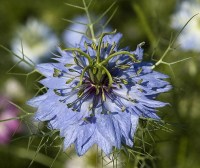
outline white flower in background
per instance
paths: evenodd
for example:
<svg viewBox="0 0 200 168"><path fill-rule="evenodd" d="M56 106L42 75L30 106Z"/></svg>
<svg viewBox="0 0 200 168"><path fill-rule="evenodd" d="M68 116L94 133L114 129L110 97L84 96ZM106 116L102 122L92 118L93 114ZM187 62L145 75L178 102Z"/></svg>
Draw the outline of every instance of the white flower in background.
<svg viewBox="0 0 200 168"><path fill-rule="evenodd" d="M112 159L112 156L110 160L108 157L102 156L100 150L98 152L98 157L97 154L97 147L95 146L93 146L86 154L80 157L76 155L72 155L66 162L64 168L101 168L99 167L108 168L113 168L113 163L111 159ZM102 164L102 160L100 159L103 159L103 166L100 164ZM120 162L120 158L118 158L118 162Z"/></svg>
<svg viewBox="0 0 200 168"><path fill-rule="evenodd" d="M69 46L72 47L77 45L75 44L79 44L84 33L85 34L86 34L88 29L88 19L86 15L82 15L84 16L78 16L73 19L74 23L70 24L68 28L63 33L63 41L65 46ZM103 32L110 32L113 30L109 27L103 28L104 20L100 20L97 24L94 25L95 31L96 29L97 34L95 34L96 36Z"/></svg>
<svg viewBox="0 0 200 168"><path fill-rule="evenodd" d="M193 18L178 38L177 41L180 45L183 50L191 50L200 51L200 17L198 14L197 17ZM179 6L177 9L176 13L172 15L172 23L171 23L173 28L178 29L180 30L186 23L190 18L196 14L200 13L200 2L190 0L192 1L183 1Z"/></svg>
<svg viewBox="0 0 200 168"><path fill-rule="evenodd" d="M29 18L27 21L26 25L21 26L17 28L15 35L11 42L11 47L13 52L17 55L22 58L24 53L25 57L25 59L29 62L39 63L49 56L51 52L55 50L58 44L58 40L56 36L47 25L33 18ZM19 62L19 60L17 57L13 56L15 62ZM22 63L23 67L28 68L26 67L30 67L24 63Z"/></svg>
<svg viewBox="0 0 200 168"><path fill-rule="evenodd" d="M13 78L8 78L5 82L4 86L2 87L2 91L4 95L12 99L23 99L25 96L25 91L23 87L19 81L17 79Z"/></svg>

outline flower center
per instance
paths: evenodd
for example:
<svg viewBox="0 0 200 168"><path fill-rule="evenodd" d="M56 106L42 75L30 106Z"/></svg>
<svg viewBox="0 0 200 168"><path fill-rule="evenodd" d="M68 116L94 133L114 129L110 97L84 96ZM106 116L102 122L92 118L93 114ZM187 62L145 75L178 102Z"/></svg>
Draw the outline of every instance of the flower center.
<svg viewBox="0 0 200 168"><path fill-rule="evenodd" d="M129 57L130 57L133 62L138 62L134 55L127 51L115 51L114 49L116 46L115 42L112 44L106 44L111 46L111 50L109 53L105 53L108 55L105 57L103 57L104 59L101 58L102 50L104 50L106 48L103 44L103 39L105 35L110 35L115 33L117 31L114 31L110 33L103 33L99 39L98 41L98 45L94 43L90 44L85 43L85 45L86 51L82 51L81 49L77 48L64 49L67 51L78 52L78 56L80 57L84 57L88 61L88 65L87 65L84 67L80 76L80 81L77 87L80 87L82 84L86 73L88 73L88 75L92 83L96 85L101 85L102 81L106 75L107 77L108 81L106 85L108 89L108 91L111 87L113 82L113 79L110 73L106 67L109 63L109 61L115 57L125 55ZM96 56L95 59L93 58L88 54L89 52L88 48L89 48L96 52Z"/></svg>

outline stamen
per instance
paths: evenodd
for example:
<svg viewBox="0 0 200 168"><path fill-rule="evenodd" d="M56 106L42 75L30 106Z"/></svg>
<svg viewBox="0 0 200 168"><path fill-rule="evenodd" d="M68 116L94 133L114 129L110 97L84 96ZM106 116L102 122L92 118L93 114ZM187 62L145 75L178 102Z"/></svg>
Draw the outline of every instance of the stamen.
<svg viewBox="0 0 200 168"><path fill-rule="evenodd" d="M121 55L126 55L133 59L133 62L138 62L138 61L134 56L134 54L129 53L131 52L125 51L118 51L120 52L115 52L115 53L108 56L105 60L100 63L100 65L106 65L110 59L116 56Z"/></svg>
<svg viewBox="0 0 200 168"><path fill-rule="evenodd" d="M104 70L108 77L109 82L108 87L108 91L112 85L113 82L112 77L110 73L105 67L101 65L102 66L98 66L100 67Z"/></svg>
<svg viewBox="0 0 200 168"><path fill-rule="evenodd" d="M97 65L100 61L101 47L102 43L103 37L107 35L111 35L116 33L116 29L112 32L102 33L102 34L99 39L98 47L97 54Z"/></svg>
<svg viewBox="0 0 200 168"><path fill-rule="evenodd" d="M135 73L138 75L142 72L143 69L141 68Z"/></svg>
<svg viewBox="0 0 200 168"><path fill-rule="evenodd" d="M126 107L124 106L121 107L122 112L124 112L126 109Z"/></svg>
<svg viewBox="0 0 200 168"><path fill-rule="evenodd" d="M54 69L53 77L59 77L59 76L61 72L61 71L55 68Z"/></svg>
<svg viewBox="0 0 200 168"><path fill-rule="evenodd" d="M76 48L68 48L63 50L68 51L75 51L81 54L80 56L82 56L88 59L90 65L92 65L92 61L91 57L80 49Z"/></svg>
<svg viewBox="0 0 200 168"><path fill-rule="evenodd" d="M115 53L114 48L115 48L117 44L114 42L110 50L109 55L110 55L114 53Z"/></svg>
<svg viewBox="0 0 200 168"><path fill-rule="evenodd" d="M82 85L84 75L86 71L90 68L92 67L90 66L86 66L83 70L80 77L80 81L76 88Z"/></svg>
<svg viewBox="0 0 200 168"><path fill-rule="evenodd" d="M102 100L105 101L106 101L105 92L104 94L104 89L102 87Z"/></svg>

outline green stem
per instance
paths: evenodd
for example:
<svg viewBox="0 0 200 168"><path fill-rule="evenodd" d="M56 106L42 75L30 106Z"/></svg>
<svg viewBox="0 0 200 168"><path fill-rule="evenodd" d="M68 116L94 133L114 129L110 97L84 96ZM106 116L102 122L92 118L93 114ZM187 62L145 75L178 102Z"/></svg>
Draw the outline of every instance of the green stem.
<svg viewBox="0 0 200 168"><path fill-rule="evenodd" d="M17 117L5 119L4 120L0 120L0 122L4 122L12 120L17 120L22 119L28 116L33 115L33 113L27 113L27 114Z"/></svg>
<svg viewBox="0 0 200 168"><path fill-rule="evenodd" d="M110 87L111 87L113 82L112 77L109 71L102 65L98 66L103 69L107 75L108 77L109 82L108 89L110 89Z"/></svg>
<svg viewBox="0 0 200 168"><path fill-rule="evenodd" d="M0 47L4 49L6 51L13 55L19 59L21 60L19 62L23 61L25 63L33 68L35 68L35 67L34 63L31 61L33 60L30 60L28 57L24 56L23 49L22 47L22 51L23 57L18 56L18 55L11 51L7 48L2 45L0 45ZM26 60L24 59L26 58L31 62L29 62ZM33 64L31 64L32 62L33 63Z"/></svg>
<svg viewBox="0 0 200 168"><path fill-rule="evenodd" d="M120 51L118 52L114 52L116 53L112 54L105 59L105 60L100 63L100 65L104 65L107 64L110 59L116 56L121 55L126 55L130 57L135 61L137 61L135 57L134 58L134 54L129 53L131 52L125 51Z"/></svg>
<svg viewBox="0 0 200 168"><path fill-rule="evenodd" d="M79 86L83 85L82 84L83 78L86 71L90 68L92 67L90 66L86 66L83 70L80 77L80 81L78 85Z"/></svg>
<svg viewBox="0 0 200 168"><path fill-rule="evenodd" d="M155 63L156 64L152 66L152 70L153 69L160 64L164 62L162 61L168 53L170 51L171 47L172 46L168 46L168 48L167 48L162 56L159 61Z"/></svg>
<svg viewBox="0 0 200 168"><path fill-rule="evenodd" d="M160 59L161 60L159 60L155 63L156 64L152 66L152 70L153 69L160 64L163 63L163 60L168 53L172 48L175 42L180 35L183 31L185 28L193 18L197 16L199 14L196 14L192 16L186 23L178 33L169 45Z"/></svg>
<svg viewBox="0 0 200 168"><path fill-rule="evenodd" d="M85 0L83 0L83 2L86 14L88 18L88 22L89 22L88 26L90 30L92 38L92 41L96 42L96 38L95 38L93 26L90 15L88 9L87 4L86 6Z"/></svg>
<svg viewBox="0 0 200 168"><path fill-rule="evenodd" d="M172 41L171 46L173 46L173 45L177 39L183 31L185 28L193 18L197 16L199 13L198 13L194 15L185 23L185 24L178 33Z"/></svg>
<svg viewBox="0 0 200 168"><path fill-rule="evenodd" d="M104 36L109 35L115 34L116 32L116 28L113 32L109 32L103 33L102 34L99 41L98 45L97 56L97 63L101 62L100 61L100 53L102 41Z"/></svg>
<svg viewBox="0 0 200 168"><path fill-rule="evenodd" d="M81 50L77 48L70 48L66 49L63 50L67 51L76 51L80 53L81 54L83 55L79 55L85 57L88 59L90 65L92 65L92 60L90 56Z"/></svg>
<svg viewBox="0 0 200 168"><path fill-rule="evenodd" d="M150 24L149 24L147 19L144 13L143 12L143 11L139 5L133 4L133 7L141 23L142 27L144 30L149 40L153 46L156 44L156 39L153 32L151 30Z"/></svg>

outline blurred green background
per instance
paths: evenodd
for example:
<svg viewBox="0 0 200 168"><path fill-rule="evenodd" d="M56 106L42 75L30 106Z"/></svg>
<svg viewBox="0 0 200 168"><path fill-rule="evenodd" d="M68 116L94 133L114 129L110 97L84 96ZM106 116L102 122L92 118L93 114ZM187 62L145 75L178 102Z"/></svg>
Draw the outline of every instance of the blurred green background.
<svg viewBox="0 0 200 168"><path fill-rule="evenodd" d="M130 161L124 156L119 159L119 167L141 167L144 161L144 167L173 168L200 168L200 162L199 158L200 150L200 93L200 60L199 56L200 50L192 49L187 50L181 47L180 43L175 43L173 50L168 53L165 60L169 62L177 61L185 58L192 57L189 60L169 66L162 64L155 69L169 75L173 88L170 92L159 96L160 100L170 103L170 106L159 109L159 114L166 123L164 126L150 122L150 127L145 125L144 133L144 139L152 145L147 145L146 150L143 149L139 151L145 153L149 153L154 157L147 157L140 154L131 157ZM144 52L145 54L144 59L148 61L153 61L152 57L157 60L161 57L170 43L170 39L176 35L180 29L175 29L171 26L172 16L180 8L180 4L184 1L176 0L161 1L157 0L116 0L116 3L108 14L106 15L105 20L109 18L113 11L118 8L113 18L109 23L110 27L123 34L122 47L127 46L134 50L139 43L145 41ZM57 132L51 136L49 130L44 128L40 133L34 130L34 125L29 118L21 119L21 126L20 131L15 134L9 143L0 145L0 168L21 167L50 167L55 158L55 163L51 166L57 168L64 167L77 168L78 166L83 168L98 167L98 163L95 152L91 152L85 157L79 158L73 154L73 150L69 150L66 154L61 152L57 157L60 148L59 145L60 140ZM84 11L65 5L65 3L69 3L82 6L82 0L68 0L62 1L44 0L40 1L36 0L0 0L0 44L5 47L11 50L11 44L16 35L16 32L20 25L26 25L28 18L35 18L50 28L58 40L57 45L64 45L62 39L63 33L71 24L63 20L63 18L72 19L77 16L84 15ZM31 111L24 103L36 94L38 84L34 81L39 77L36 75L26 76L7 73L12 66L17 63L13 59L13 55L1 48L0 49L0 79L0 94L8 97L11 101L24 108ZM94 0L89 9L92 14L98 17L102 13L111 5L114 0L104 0L100 1ZM17 66L9 72L16 73L27 73L32 70ZM200 16L196 16L191 22L198 22L196 38L200 39ZM190 4L195 3L199 5L199 1L186 1ZM182 20L183 25L188 21L188 17ZM192 42L187 45L192 45L196 40L194 35ZM145 130L150 128L151 137ZM142 131L138 130L138 136L143 135ZM42 145L45 141L48 144ZM8 83L13 81L15 84ZM191 9L194 7L189 5ZM187 33L183 31L182 34Z"/></svg>

